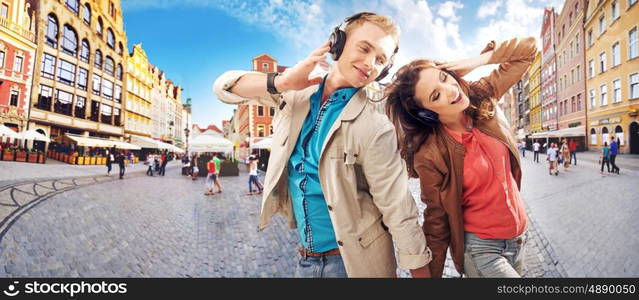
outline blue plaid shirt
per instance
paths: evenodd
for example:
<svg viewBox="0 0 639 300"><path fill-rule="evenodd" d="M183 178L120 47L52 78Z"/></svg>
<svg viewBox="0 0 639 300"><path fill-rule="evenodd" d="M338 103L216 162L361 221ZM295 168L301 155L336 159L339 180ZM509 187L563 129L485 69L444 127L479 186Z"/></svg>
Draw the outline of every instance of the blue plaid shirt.
<svg viewBox="0 0 639 300"><path fill-rule="evenodd" d="M338 248L334 231L318 174L318 170L322 147L330 129L350 99L359 90L355 88L345 88L335 91L322 105L321 100L326 77L324 77L324 81L320 84L318 91L310 96L310 110L305 120L293 152L288 163L288 182L294 213L298 226L298 233L303 246L313 252L323 252L333 249Z"/></svg>

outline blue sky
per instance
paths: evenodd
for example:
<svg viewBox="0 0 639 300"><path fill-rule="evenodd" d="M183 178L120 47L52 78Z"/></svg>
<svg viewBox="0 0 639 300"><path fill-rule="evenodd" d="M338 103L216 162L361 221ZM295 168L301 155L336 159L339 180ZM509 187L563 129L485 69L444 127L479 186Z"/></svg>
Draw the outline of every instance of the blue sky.
<svg viewBox="0 0 639 300"><path fill-rule="evenodd" d="M501 40L517 36L539 36L541 20L544 6L554 6L559 14L564 0L507 0L462 1L389 0L353 1L327 1L257 0L251 1L219 0L122 0L125 27L130 50L134 44L142 43L151 63L166 72L168 78L184 88L184 100L189 97L193 99L193 122L201 126L213 124L221 127L221 121L230 119L234 106L223 104L216 99L211 89L212 82L225 71L235 69L246 70L251 68L251 58L266 52L278 60L278 64L292 66L325 41L334 27L346 17L362 10L372 11L393 17L401 28L401 44L396 63L397 67L417 57L424 57L445 60L458 59L477 54L490 39ZM468 75L472 79L488 73L493 67L484 67Z"/></svg>

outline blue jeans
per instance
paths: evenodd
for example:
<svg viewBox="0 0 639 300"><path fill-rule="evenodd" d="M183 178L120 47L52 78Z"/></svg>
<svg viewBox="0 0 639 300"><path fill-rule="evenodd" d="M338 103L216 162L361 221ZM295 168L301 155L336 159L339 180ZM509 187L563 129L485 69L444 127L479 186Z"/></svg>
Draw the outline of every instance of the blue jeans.
<svg viewBox="0 0 639 300"><path fill-rule="evenodd" d="M295 274L295 278L348 278L343 261L341 255L330 255L319 257L303 256L298 253L298 263L296 267Z"/></svg>
<svg viewBox="0 0 639 300"><path fill-rule="evenodd" d="M501 239L482 239L470 232L465 232L464 275L468 277L484 277L507 278L519 278L523 272L524 258L524 248L527 238L526 233L512 239L505 240Z"/></svg>
<svg viewBox="0 0 639 300"><path fill-rule="evenodd" d="M250 175L249 178L249 192L252 193L253 191L252 185L254 184L260 192L261 192L263 188L259 182L258 176L256 175Z"/></svg>
<svg viewBox="0 0 639 300"><path fill-rule="evenodd" d="M572 165L572 161L574 157L574 165L577 165L576 151L572 151L574 152L570 152L570 162Z"/></svg>

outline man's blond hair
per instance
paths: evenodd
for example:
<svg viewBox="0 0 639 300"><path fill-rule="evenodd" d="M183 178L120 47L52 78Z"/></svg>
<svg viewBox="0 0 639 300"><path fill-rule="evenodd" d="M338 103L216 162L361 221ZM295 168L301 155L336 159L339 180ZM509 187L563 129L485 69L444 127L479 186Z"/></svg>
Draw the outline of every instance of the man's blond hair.
<svg viewBox="0 0 639 300"><path fill-rule="evenodd" d="M345 26L344 31L348 36L350 32L364 24L365 22L369 22L376 25L382 29L386 33L390 35L396 42L399 46L399 40L400 30L398 25L389 17L380 15L373 13L367 13L356 19L350 22Z"/></svg>

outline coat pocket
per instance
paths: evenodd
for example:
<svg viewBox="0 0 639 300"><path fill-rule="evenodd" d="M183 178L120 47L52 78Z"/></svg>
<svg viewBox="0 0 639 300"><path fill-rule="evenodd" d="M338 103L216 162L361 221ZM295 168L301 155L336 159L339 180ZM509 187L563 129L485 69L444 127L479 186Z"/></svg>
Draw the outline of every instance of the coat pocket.
<svg viewBox="0 0 639 300"><path fill-rule="evenodd" d="M359 243L363 248L367 248L376 240L382 236L389 233L382 224L381 219L379 219L362 234L358 239Z"/></svg>

